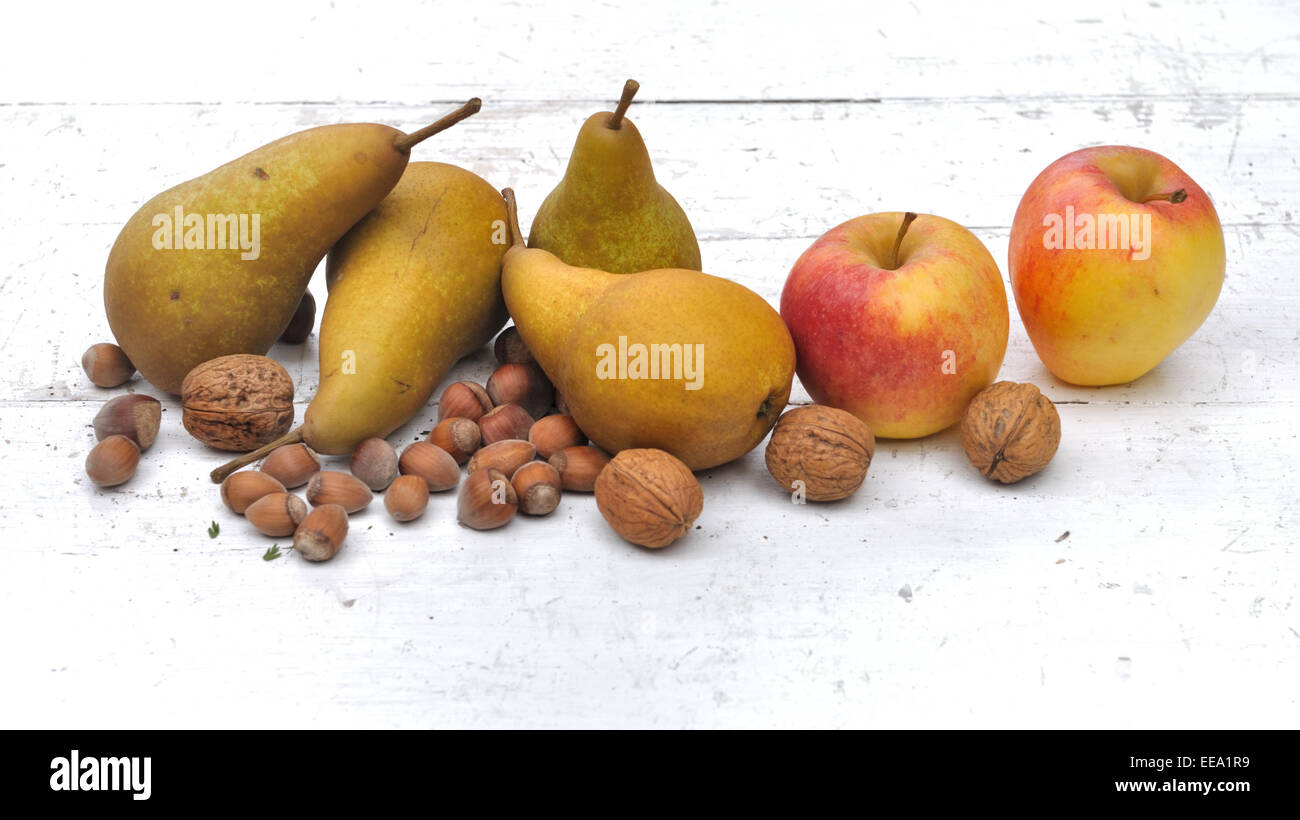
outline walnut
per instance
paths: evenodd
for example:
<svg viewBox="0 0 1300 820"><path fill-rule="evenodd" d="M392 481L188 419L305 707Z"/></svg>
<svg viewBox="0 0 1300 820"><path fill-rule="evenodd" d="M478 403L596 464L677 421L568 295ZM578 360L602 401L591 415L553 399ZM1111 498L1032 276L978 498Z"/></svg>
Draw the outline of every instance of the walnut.
<svg viewBox="0 0 1300 820"><path fill-rule="evenodd" d="M1043 469L1054 456L1060 441L1060 418L1055 406L1034 384L1000 381L984 389L971 400L961 424L963 446L972 464L986 476L1006 484L1016 482Z"/></svg>
<svg viewBox="0 0 1300 820"><path fill-rule="evenodd" d="M253 450L278 438L288 431L294 419L294 385L283 367L273 360L264 356L237 354L217 358L198 365L187 374L181 388L184 427L198 440L217 449L241 452Z"/></svg>
<svg viewBox="0 0 1300 820"><path fill-rule="evenodd" d="M654 449L630 449L621 451L602 469L595 482L594 491L598 508L613 529L630 542L644 547L657 548L666 546L686 534L702 510L703 496L700 484L687 466L669 453Z"/></svg>
<svg viewBox="0 0 1300 820"><path fill-rule="evenodd" d="M867 425L851 413L826 406L811 405L793 409L783 414L775 426L765 454L768 470L784 489L791 492L802 490L805 499L813 501L833 501L845 498L855 492L863 482L874 454L874 437Z"/></svg>

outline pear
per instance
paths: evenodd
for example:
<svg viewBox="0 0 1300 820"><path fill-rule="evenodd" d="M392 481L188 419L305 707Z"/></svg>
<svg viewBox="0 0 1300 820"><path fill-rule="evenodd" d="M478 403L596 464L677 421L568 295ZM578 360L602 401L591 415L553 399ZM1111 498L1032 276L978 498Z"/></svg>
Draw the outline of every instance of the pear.
<svg viewBox="0 0 1300 820"><path fill-rule="evenodd" d="M759 444L787 405L795 366L795 346L781 317L763 298L735 282L689 269L659 269L623 275L567 264L546 250L525 247L520 239L512 191L505 193L512 227L512 245L505 255L501 282L506 305L525 344L566 401L570 415L591 441L612 454L627 448L659 448L672 454L696 471L734 460Z"/></svg>
<svg viewBox="0 0 1300 820"><path fill-rule="evenodd" d="M487 343L505 323L506 313L500 287L502 259L507 247L506 208L501 195L481 177L450 164L414 161L389 196L341 239L328 255L327 276L332 282L319 331L320 383L299 429L212 472L214 482L282 445L300 441L326 455L349 453L365 438L386 437L420 410L457 360Z"/></svg>
<svg viewBox="0 0 1300 820"><path fill-rule="evenodd" d="M274 141L212 171L159 194L142 206L123 228L110 253L105 272L104 296L109 325L118 343L146 379L165 392L178 393L185 375L197 364L231 353L264 354L284 331L299 306L312 273L331 246L359 220L380 203L402 176L413 145L480 110L477 97L443 119L409 135L383 124L338 124L313 128Z"/></svg>
<svg viewBox="0 0 1300 820"><path fill-rule="evenodd" d="M626 273L664 268L702 269L699 245L687 216L675 199L656 181L649 155L637 127L624 116L639 86L634 80L628 80L615 112L596 113L586 120L578 135L563 179L542 203L533 221L528 246L548 251L568 264L616 273Z"/></svg>

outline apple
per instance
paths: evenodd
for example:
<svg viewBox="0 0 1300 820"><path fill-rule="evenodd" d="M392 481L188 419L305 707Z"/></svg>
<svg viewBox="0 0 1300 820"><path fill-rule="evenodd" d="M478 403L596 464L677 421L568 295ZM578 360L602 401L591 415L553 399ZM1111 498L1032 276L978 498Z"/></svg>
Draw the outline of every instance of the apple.
<svg viewBox="0 0 1300 820"><path fill-rule="evenodd" d="M1100 146L1075 151L1053 162L1032 182L1019 204L1010 234L1009 271L1017 307L1039 358L1056 377L1079 386L1129 383L1151 370L1194 333L1216 304L1225 275L1225 242L1216 210L1206 193L1174 163L1155 152L1127 146Z"/></svg>
<svg viewBox="0 0 1300 820"><path fill-rule="evenodd" d="M945 429L959 420L972 396L993 381L1000 367L1008 340L1009 309L1003 281L995 261L980 240L959 224L937 216L894 213L871 214L850 220L828 231L801 255L787 278L779 309L795 341L798 377L816 402L854 413L880 438L917 438Z"/></svg>

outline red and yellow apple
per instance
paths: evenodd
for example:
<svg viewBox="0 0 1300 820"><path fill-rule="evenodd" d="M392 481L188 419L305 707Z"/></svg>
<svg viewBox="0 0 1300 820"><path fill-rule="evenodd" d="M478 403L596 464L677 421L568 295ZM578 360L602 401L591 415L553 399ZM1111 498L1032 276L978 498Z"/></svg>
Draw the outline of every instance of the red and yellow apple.
<svg viewBox="0 0 1300 820"><path fill-rule="evenodd" d="M826 232L796 262L784 286L780 309L796 345L798 377L815 401L854 413L880 438L915 438L931 434L957 423L973 395L993 381L1001 365L1008 340L1008 305L1003 282L995 261L979 239L962 226L941 217L923 214L908 226L902 213L877 213L850 220Z"/></svg>
<svg viewBox="0 0 1300 820"><path fill-rule="evenodd" d="M1064 381L1081 385L1105 385L1131 382L1149 371L1192 335L1210 313L1220 293L1225 273L1224 239L1217 213L1207 194L1175 164L1157 153L1123 145L1080 149L1053 162L1030 184L1017 209L1009 241L1009 271L1017 307L1037 354L1051 372Z"/></svg>

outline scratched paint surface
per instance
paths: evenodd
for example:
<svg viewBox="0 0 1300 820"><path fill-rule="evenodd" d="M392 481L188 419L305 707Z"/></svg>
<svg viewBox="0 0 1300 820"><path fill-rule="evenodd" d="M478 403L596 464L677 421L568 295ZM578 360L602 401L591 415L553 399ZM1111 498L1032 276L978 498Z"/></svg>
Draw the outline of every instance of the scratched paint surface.
<svg viewBox="0 0 1300 820"><path fill-rule="evenodd" d="M72 32L47 9L29 9L0 65L0 215L8 229L0 250L0 429L0 526L6 551L0 641L7 676L0 725L265 726L1297 726L1300 629L1294 481L1300 372L1296 359L1300 103L1300 7L1282 1L1088 4L1075 10L1018 2L994 18L940 3L886 4L853 21L808 2L796 18L746 6L661 3L588 11L458 2L410 9L400 30L379 24L365 6L340 3L305 22L262 6L242 48L265 56L257 71L229 62L218 28L178 40L174 13L145 15L110 41L97 9ZM176 401L164 400L163 432L129 485L97 492L81 473L94 411L113 394L88 385L77 364L85 346L108 338L101 293L103 262L121 224L151 195L293 130L330 122L375 121L413 128L475 93L486 100L481 114L416 149L414 158L453 162L518 192L524 225L559 177L581 121L613 100L627 75L643 84L630 115L647 140L659 179L685 208L699 234L705 271L737 279L776 305L789 265L825 229L865 212L908 209L939 214L973 228L1005 273L1008 228L1022 190L1052 159L1088 143L1142 144L1175 160L1213 197L1224 225L1229 274L1217 307L1200 331L1151 374L1131 385L1085 390L1056 382L1037 360L1014 310L1002 378L1034 381L1057 403L1065 432L1050 469L1011 488L989 485L967 465L954 430L917 442L881 442L864 488L844 504L794 506L764 471L761 451L701 475L706 507L689 538L657 554L629 547L608 530L590 497L567 496L554 516L479 535L455 525L453 496L434 496L422 521L398 527L378 504L353 519L349 545L328 565L261 558L271 544L224 510L205 474L222 459L184 434ZM299 419L317 384L315 336L305 346L274 348L298 385ZM464 360L447 379L486 379L493 364L487 349ZM420 437L437 415L431 406L391 437L399 446ZM72 48L97 70L87 73L58 62ZM463 32L427 49L428 30Z"/></svg>

